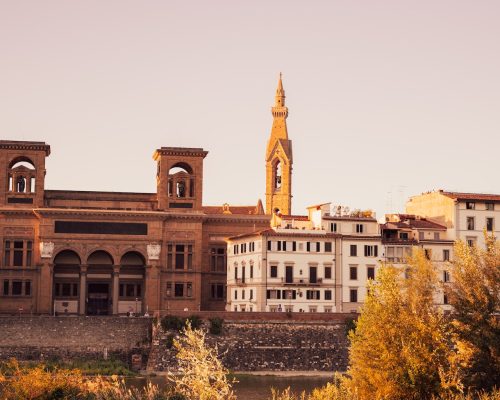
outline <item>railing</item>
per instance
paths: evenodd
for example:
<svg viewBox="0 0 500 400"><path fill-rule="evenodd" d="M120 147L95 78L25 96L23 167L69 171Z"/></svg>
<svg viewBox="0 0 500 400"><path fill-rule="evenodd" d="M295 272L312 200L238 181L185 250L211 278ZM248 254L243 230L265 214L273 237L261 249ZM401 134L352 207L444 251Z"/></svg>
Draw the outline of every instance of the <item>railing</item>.
<svg viewBox="0 0 500 400"><path fill-rule="evenodd" d="M286 285L317 285L322 283L323 279L324 278L317 278L314 280L312 280L308 278L295 278L291 280L287 280L282 278L282 282Z"/></svg>

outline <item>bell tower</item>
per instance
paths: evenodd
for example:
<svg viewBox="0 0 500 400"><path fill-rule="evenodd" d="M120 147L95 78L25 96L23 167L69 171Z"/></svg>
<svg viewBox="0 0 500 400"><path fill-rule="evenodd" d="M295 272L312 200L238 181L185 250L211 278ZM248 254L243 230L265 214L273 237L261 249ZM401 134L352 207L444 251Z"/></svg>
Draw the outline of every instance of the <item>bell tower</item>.
<svg viewBox="0 0 500 400"><path fill-rule="evenodd" d="M275 97L275 104L272 108L273 122L271 133L267 146L266 155L266 213L269 214L278 211L286 215L291 214L292 184L292 166L293 162L292 149L292 142L288 138L286 119L288 115L288 109L285 105L285 93L282 82L282 74L280 73L278 84Z"/></svg>

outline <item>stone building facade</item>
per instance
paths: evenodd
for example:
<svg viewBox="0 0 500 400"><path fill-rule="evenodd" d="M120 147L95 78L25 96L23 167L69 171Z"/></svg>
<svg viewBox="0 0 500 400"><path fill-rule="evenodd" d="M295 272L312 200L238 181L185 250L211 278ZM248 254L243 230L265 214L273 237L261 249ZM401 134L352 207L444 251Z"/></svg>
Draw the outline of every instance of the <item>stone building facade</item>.
<svg viewBox="0 0 500 400"><path fill-rule="evenodd" d="M0 178L4 183L0 191L0 233L2 249L0 272L0 313L70 314L97 315L153 312L159 310L223 310L225 302L226 265L225 238L268 226L269 220L260 201L254 206L204 206L202 201L203 179L203 161L207 154L203 149L164 147L156 150L153 157L157 164L157 193L92 192L45 189L45 159L50 153L49 145L39 142L4 141L0 141Z"/></svg>

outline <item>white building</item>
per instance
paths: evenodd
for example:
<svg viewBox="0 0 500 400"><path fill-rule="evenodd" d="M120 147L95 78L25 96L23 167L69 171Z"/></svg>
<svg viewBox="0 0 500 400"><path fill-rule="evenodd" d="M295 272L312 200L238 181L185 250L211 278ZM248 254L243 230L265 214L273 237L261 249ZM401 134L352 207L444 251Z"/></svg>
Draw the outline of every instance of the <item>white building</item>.
<svg viewBox="0 0 500 400"><path fill-rule="evenodd" d="M308 216L273 215L271 229L233 237L228 240L228 253L227 310L236 311L280 311L303 312L355 312L365 299L367 279L373 279L381 258L381 240L378 223L371 211L355 211L351 212L344 208L331 212L330 203L308 207Z"/></svg>
<svg viewBox="0 0 500 400"><path fill-rule="evenodd" d="M453 240L462 240L471 245L475 244L484 248L485 244L484 237L484 232L499 237L500 233L500 195L494 194L482 194L450 192L439 190L439 191L424 193L410 198L406 205L406 212L410 214L420 215L447 227L447 238Z"/></svg>
<svg viewBox="0 0 500 400"><path fill-rule="evenodd" d="M320 229L309 229L290 226L286 228L275 227L259 232L233 237L228 240L227 311L276 311L299 312L338 312L340 308L335 301L335 252L339 236Z"/></svg>

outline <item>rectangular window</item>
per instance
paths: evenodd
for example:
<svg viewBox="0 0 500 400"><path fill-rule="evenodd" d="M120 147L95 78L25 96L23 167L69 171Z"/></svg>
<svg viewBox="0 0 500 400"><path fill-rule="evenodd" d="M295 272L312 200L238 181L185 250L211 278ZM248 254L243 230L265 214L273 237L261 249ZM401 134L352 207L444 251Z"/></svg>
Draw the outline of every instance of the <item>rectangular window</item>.
<svg viewBox="0 0 500 400"><path fill-rule="evenodd" d="M330 231L333 232L337 232L337 224L335 223L330 223Z"/></svg>
<svg viewBox="0 0 500 400"><path fill-rule="evenodd" d="M324 274L324 278L327 279L331 279L332 277L332 268L330 267L325 267Z"/></svg>
<svg viewBox="0 0 500 400"><path fill-rule="evenodd" d="M296 249L296 241L293 241L292 244L292 251L294 251L295 253Z"/></svg>
<svg viewBox="0 0 500 400"><path fill-rule="evenodd" d="M357 245L350 245L350 256L355 256L353 257L357 256Z"/></svg>
<svg viewBox="0 0 500 400"><path fill-rule="evenodd" d="M12 284L12 295L17 296L23 295L22 294L22 281L13 281Z"/></svg>
<svg viewBox="0 0 500 400"><path fill-rule="evenodd" d="M431 260L432 256L432 250L430 249L424 249L424 252L426 259Z"/></svg>
<svg viewBox="0 0 500 400"><path fill-rule="evenodd" d="M324 297L325 300L332 300L332 291L330 290L325 290Z"/></svg>
<svg viewBox="0 0 500 400"><path fill-rule="evenodd" d="M309 300L320 300L320 291L318 290L307 290L306 293L306 299Z"/></svg>
<svg viewBox="0 0 500 400"><path fill-rule="evenodd" d="M278 269L277 265L271 265L270 268L270 277L273 278L277 278L278 276Z"/></svg>
<svg viewBox="0 0 500 400"><path fill-rule="evenodd" d="M277 251L281 251L282 249L282 243L281 241L277 241Z"/></svg>
<svg viewBox="0 0 500 400"><path fill-rule="evenodd" d="M356 224L356 233L363 233L364 231L364 225L362 224Z"/></svg>
<svg viewBox="0 0 500 400"><path fill-rule="evenodd" d="M171 297L172 295L172 282L167 282L166 285L166 291L165 293L166 297Z"/></svg>
<svg viewBox="0 0 500 400"><path fill-rule="evenodd" d="M376 245L365 245L364 248L364 253L365 257L377 257L378 255L378 246Z"/></svg>
<svg viewBox="0 0 500 400"><path fill-rule="evenodd" d="M167 244L167 268L172 269L182 270L187 269L192 269L193 259L193 245L187 244Z"/></svg>
<svg viewBox="0 0 500 400"><path fill-rule="evenodd" d="M357 280L357 266L351 266L350 269L350 280Z"/></svg>
<svg viewBox="0 0 500 400"><path fill-rule="evenodd" d="M184 297L184 284L182 283L175 283L174 288L174 296L177 297Z"/></svg>
<svg viewBox="0 0 500 400"><path fill-rule="evenodd" d="M449 304L448 297L445 293L443 296L443 304L447 305Z"/></svg>
<svg viewBox="0 0 500 400"><path fill-rule="evenodd" d="M246 267L244 266L242 266L242 283L245 283L246 273Z"/></svg>
<svg viewBox="0 0 500 400"><path fill-rule="evenodd" d="M267 241L267 250L270 251L271 251L272 247L272 243L271 241Z"/></svg>
<svg viewBox="0 0 500 400"><path fill-rule="evenodd" d="M419 240L424 240L425 238L425 232L419 232Z"/></svg>
<svg viewBox="0 0 500 400"><path fill-rule="evenodd" d="M450 280L450 278L449 271L444 270L443 273L443 282L449 282Z"/></svg>
<svg viewBox="0 0 500 400"><path fill-rule="evenodd" d="M467 237L466 240L468 246L471 247L475 246L476 242L476 238L474 237Z"/></svg>
<svg viewBox="0 0 500 400"><path fill-rule="evenodd" d="M490 217L486 218L486 229L488 232L492 232L494 229L494 218Z"/></svg>
<svg viewBox="0 0 500 400"><path fill-rule="evenodd" d="M475 202L466 202L466 209L473 210L475 209Z"/></svg>
<svg viewBox="0 0 500 400"><path fill-rule="evenodd" d="M332 252L332 242L325 242L325 252Z"/></svg>
<svg viewBox="0 0 500 400"><path fill-rule="evenodd" d="M467 230L474 230L475 228L475 218L473 217L467 217Z"/></svg>
<svg viewBox="0 0 500 400"><path fill-rule="evenodd" d="M367 267L367 279L371 279L374 280L375 278L375 267L369 267L371 266Z"/></svg>
<svg viewBox="0 0 500 400"><path fill-rule="evenodd" d="M440 240L440 233L438 232L434 232L434 240Z"/></svg>
<svg viewBox="0 0 500 400"><path fill-rule="evenodd" d="M212 247L209 249L210 257L210 263L211 271L218 272L226 272L226 246L218 246L216 247Z"/></svg>
<svg viewBox="0 0 500 400"><path fill-rule="evenodd" d="M193 287L192 283L188 282L187 284L186 282L186 297L192 297L193 295Z"/></svg>
<svg viewBox="0 0 500 400"><path fill-rule="evenodd" d="M3 283L3 295L8 296L9 294L9 280L4 280Z"/></svg>
<svg viewBox="0 0 500 400"><path fill-rule="evenodd" d="M254 275L254 266L252 263L250 266L250 278L253 279Z"/></svg>
<svg viewBox="0 0 500 400"><path fill-rule="evenodd" d="M238 298L238 292L236 289L234 292L234 299L237 300Z"/></svg>
<svg viewBox="0 0 500 400"><path fill-rule="evenodd" d="M234 279L237 280L238 278L238 268L239 267L235 266L234 271Z"/></svg>
<svg viewBox="0 0 500 400"><path fill-rule="evenodd" d="M312 283L317 283L317 267L311 267L313 266L309 267L309 282Z"/></svg>
<svg viewBox="0 0 500 400"><path fill-rule="evenodd" d="M306 251L309 252L310 252L311 247L310 246L311 243L310 242L306 242Z"/></svg>
<svg viewBox="0 0 500 400"><path fill-rule="evenodd" d="M212 299L217 300L223 300L224 298L224 284L222 283L214 283L216 284L211 284L211 295Z"/></svg>
<svg viewBox="0 0 500 400"><path fill-rule="evenodd" d="M358 293L357 289L350 289L350 302L356 303L358 300Z"/></svg>
<svg viewBox="0 0 500 400"><path fill-rule="evenodd" d="M245 298L245 289L242 289L242 296L241 296L244 301Z"/></svg>
<svg viewBox="0 0 500 400"><path fill-rule="evenodd" d="M408 240L409 238L408 232L400 232L399 237L401 238L399 239Z"/></svg>
<svg viewBox="0 0 500 400"><path fill-rule="evenodd" d="M444 249L446 250L443 250L443 261L449 261L450 259L450 251L448 249Z"/></svg>
<svg viewBox="0 0 500 400"><path fill-rule="evenodd" d="M320 252L321 251L320 247L321 243L320 242L316 242L316 252Z"/></svg>
<svg viewBox="0 0 500 400"><path fill-rule="evenodd" d="M293 266L285 266L285 283L293 283Z"/></svg>
<svg viewBox="0 0 500 400"><path fill-rule="evenodd" d="M25 288L24 293L26 296L30 296L31 294L31 281L25 281L24 284L25 284Z"/></svg>
<svg viewBox="0 0 500 400"><path fill-rule="evenodd" d="M494 203L490 202L486 202L485 205L486 210L490 211L494 211Z"/></svg>
<svg viewBox="0 0 500 400"><path fill-rule="evenodd" d="M27 267L32 266L32 262L33 242L30 240L21 240L5 240L4 245L4 265L6 266Z"/></svg>

